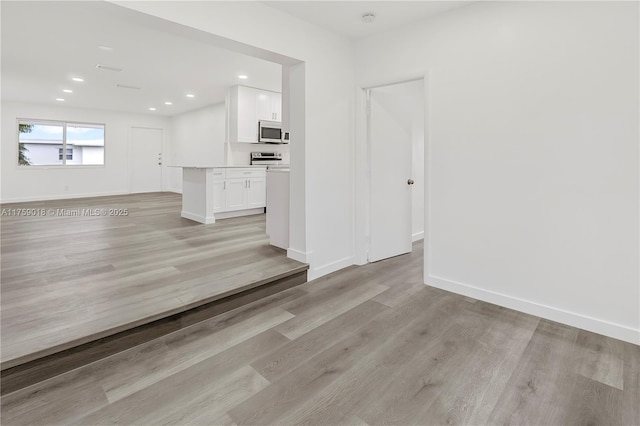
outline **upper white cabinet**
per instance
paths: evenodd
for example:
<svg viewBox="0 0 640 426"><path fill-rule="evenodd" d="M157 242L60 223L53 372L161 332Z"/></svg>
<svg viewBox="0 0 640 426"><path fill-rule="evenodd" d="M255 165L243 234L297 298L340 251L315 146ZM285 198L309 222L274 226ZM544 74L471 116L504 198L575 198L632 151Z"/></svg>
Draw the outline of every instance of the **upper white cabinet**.
<svg viewBox="0 0 640 426"><path fill-rule="evenodd" d="M282 96L280 93L262 90L243 86L233 86L230 90L228 115L229 117L229 142L258 143L258 121L262 120L273 121L282 121Z"/></svg>

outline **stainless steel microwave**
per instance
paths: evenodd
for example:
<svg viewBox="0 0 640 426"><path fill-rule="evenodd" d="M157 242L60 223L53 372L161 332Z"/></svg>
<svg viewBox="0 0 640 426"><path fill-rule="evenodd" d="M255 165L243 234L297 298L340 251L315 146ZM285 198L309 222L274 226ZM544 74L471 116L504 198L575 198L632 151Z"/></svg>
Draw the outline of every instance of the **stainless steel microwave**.
<svg viewBox="0 0 640 426"><path fill-rule="evenodd" d="M259 131L258 136L258 141L261 143L282 143L282 123L274 121L266 121L262 120L258 122Z"/></svg>

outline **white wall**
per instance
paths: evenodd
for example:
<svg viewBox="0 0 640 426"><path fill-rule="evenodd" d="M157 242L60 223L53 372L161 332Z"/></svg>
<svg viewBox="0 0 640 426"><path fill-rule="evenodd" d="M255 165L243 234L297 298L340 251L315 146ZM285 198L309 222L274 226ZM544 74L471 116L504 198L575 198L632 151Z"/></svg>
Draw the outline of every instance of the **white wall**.
<svg viewBox="0 0 640 426"><path fill-rule="evenodd" d="M225 165L225 134L226 112L225 103L223 102L171 117L172 127L170 156L165 160L170 165ZM181 193L182 187L182 169L170 167L170 190Z"/></svg>
<svg viewBox="0 0 640 426"><path fill-rule="evenodd" d="M0 199L3 203L10 202L122 194L129 192L128 169L128 131L131 126L151 127L166 129L170 128L169 119L147 115L122 114L117 112L63 107L35 104L8 102L2 101L1 190ZM44 119L105 124L105 166L48 167L44 166L17 166L17 118L28 119ZM170 141L166 140L163 144L165 153ZM163 176L167 175L163 169Z"/></svg>
<svg viewBox="0 0 640 426"><path fill-rule="evenodd" d="M282 64L294 65L293 72L301 69L305 72L304 79L293 78L304 84L305 135L298 135L299 144L290 146L291 154L292 204L292 225L304 228L291 233L292 244L310 264L309 278L314 278L353 263L354 183L353 163L354 133L354 68L352 43L344 38L257 2L144 2L114 1L116 4L184 25L224 39L244 43L240 48L247 52L256 47L270 53L263 56L281 60ZM331 123L334 137L325 137L327 123ZM297 68L292 58L305 62L302 68ZM200 41L209 40L204 34L197 34ZM302 110L292 105L292 115ZM292 121L292 138L297 127ZM297 99L293 92L290 99Z"/></svg>
<svg viewBox="0 0 640 426"><path fill-rule="evenodd" d="M428 115L427 178L430 195L427 206L427 255L425 259L426 283L629 341L640 342L639 212L639 14L637 2L479 2L414 25L357 42L357 81L363 86L427 74Z"/></svg>

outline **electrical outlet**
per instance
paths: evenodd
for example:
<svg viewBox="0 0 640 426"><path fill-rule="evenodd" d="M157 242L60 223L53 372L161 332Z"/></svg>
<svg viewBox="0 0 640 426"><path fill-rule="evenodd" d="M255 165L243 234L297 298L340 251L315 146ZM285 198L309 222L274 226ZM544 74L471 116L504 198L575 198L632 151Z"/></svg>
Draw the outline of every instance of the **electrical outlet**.
<svg viewBox="0 0 640 426"><path fill-rule="evenodd" d="M64 191L68 191L69 190L69 186L68 185L64 185Z"/></svg>

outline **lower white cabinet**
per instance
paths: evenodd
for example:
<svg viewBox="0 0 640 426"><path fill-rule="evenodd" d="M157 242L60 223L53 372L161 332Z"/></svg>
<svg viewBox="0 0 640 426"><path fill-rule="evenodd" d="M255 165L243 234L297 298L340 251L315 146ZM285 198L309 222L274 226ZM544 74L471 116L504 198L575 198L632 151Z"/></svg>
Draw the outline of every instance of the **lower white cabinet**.
<svg viewBox="0 0 640 426"><path fill-rule="evenodd" d="M247 179L231 178L226 180L226 191L225 199L226 197L225 211L239 210L247 208L247 196L246 192L247 184Z"/></svg>
<svg viewBox="0 0 640 426"><path fill-rule="evenodd" d="M214 178L214 213L220 213L254 209L266 207L266 170L253 168L227 168L223 179L218 178Z"/></svg>
<svg viewBox="0 0 640 426"><path fill-rule="evenodd" d="M224 179L220 180L214 180L213 185L213 209L214 213L220 212L224 211L226 204L226 193L225 188L226 184Z"/></svg>
<svg viewBox="0 0 640 426"><path fill-rule="evenodd" d="M226 202L225 199L226 192L225 191L225 178L226 174L224 168L217 168L213 170L213 212L215 213L224 211Z"/></svg>
<svg viewBox="0 0 640 426"><path fill-rule="evenodd" d="M248 187L246 192L247 196L247 208L255 208L266 207L266 176L264 177L253 177L248 180Z"/></svg>

